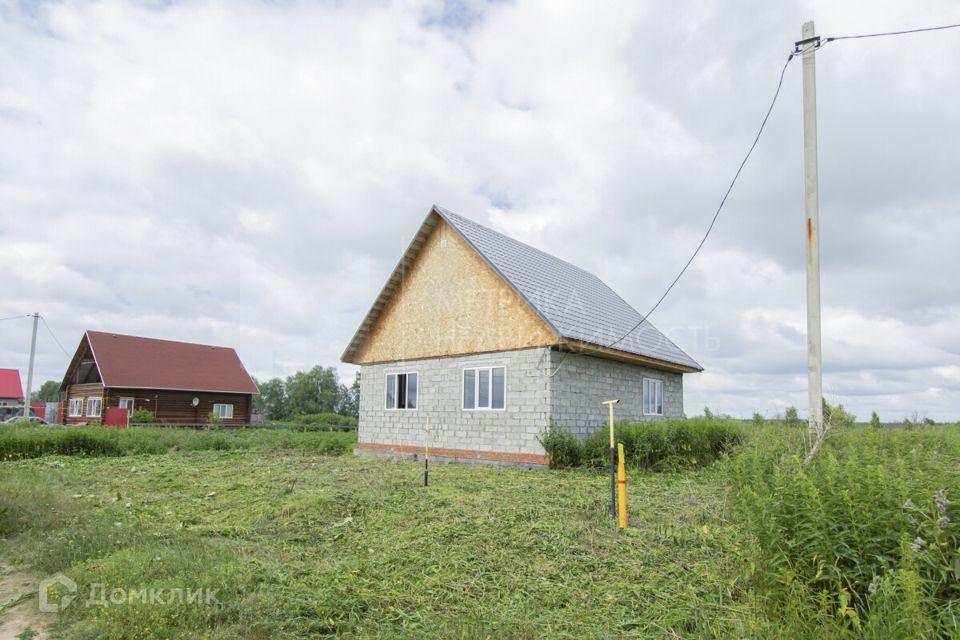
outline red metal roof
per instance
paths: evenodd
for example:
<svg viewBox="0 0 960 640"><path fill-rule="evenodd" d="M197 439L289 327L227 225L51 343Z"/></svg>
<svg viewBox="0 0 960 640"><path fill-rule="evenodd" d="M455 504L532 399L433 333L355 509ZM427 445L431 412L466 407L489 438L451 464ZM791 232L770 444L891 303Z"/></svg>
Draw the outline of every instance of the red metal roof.
<svg viewBox="0 0 960 640"><path fill-rule="evenodd" d="M86 331L87 335L104 387L116 388L160 389L258 394L258 390L234 349L228 348L92 331Z"/></svg>
<svg viewBox="0 0 960 640"><path fill-rule="evenodd" d="M0 369L0 398L22 400L24 395L22 389L20 375L18 369Z"/></svg>

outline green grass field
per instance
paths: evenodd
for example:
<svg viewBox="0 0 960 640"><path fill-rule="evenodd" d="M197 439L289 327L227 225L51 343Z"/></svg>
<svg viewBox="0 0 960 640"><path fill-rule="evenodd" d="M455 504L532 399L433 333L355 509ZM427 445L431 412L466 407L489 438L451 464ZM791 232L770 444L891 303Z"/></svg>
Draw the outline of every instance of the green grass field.
<svg viewBox="0 0 960 640"><path fill-rule="evenodd" d="M902 535L913 537L911 519L889 512L908 499L937 516L931 489L945 488L952 499L960 490L956 468L960 447L956 427L887 434L861 429L832 438L821 461L796 474L790 453L795 437L772 428L761 437L751 437L732 458L705 469L657 473L632 471L629 480L630 529L619 533L609 520L609 478L593 468L532 471L465 465L433 466L429 488L422 487L422 466L335 454L344 448L311 443L298 447L250 433L245 448L202 450L167 446L165 453L88 456L49 455L0 463L0 560L5 571L25 572L37 579L60 571L78 583L77 597L48 631L66 638L290 638L315 636L513 638L645 638L948 637L958 591L949 565L941 583L923 567L928 560L959 558L956 524L924 523L928 545L918 554L901 548ZM149 602L141 593L215 589L215 603ZM10 606L0 601L0 621L35 603L34 599ZM108 596L107 606L85 606L92 588ZM304 438L353 436L292 432ZM122 589L123 602L109 603L112 591ZM863 582L879 572L879 590ZM859 500L879 505L856 509Z"/></svg>

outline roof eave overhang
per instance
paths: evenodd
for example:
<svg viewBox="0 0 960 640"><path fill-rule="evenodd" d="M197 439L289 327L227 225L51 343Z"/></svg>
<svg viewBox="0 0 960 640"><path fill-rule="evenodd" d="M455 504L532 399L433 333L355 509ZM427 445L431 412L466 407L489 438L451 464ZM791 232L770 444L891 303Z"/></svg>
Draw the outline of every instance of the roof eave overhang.
<svg viewBox="0 0 960 640"><path fill-rule="evenodd" d="M104 388L109 389L141 390L146 391L175 391L205 393L216 393L240 395L260 395L259 391L241 390L214 389L179 388L171 387L149 386L150 387L138 386L104 385Z"/></svg>
<svg viewBox="0 0 960 640"><path fill-rule="evenodd" d="M380 316L390 302L394 293L402 282L405 274L435 229L441 219L439 214L434 206L428 214L416 232L413 239L404 252L396 267L392 272L369 310L340 358L343 363L353 363L357 352L367 337Z"/></svg>
<svg viewBox="0 0 960 640"><path fill-rule="evenodd" d="M566 339L558 346L562 350L577 353L582 353L647 366L656 369L680 373L697 373L703 371L702 367L672 362L619 350L575 339Z"/></svg>

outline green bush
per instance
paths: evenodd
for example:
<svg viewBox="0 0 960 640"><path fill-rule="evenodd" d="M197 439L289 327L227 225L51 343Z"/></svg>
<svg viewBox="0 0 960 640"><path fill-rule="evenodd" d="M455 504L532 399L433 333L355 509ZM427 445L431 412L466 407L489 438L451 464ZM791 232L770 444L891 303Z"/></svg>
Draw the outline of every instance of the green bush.
<svg viewBox="0 0 960 640"><path fill-rule="evenodd" d="M745 548L753 582L766 594L773 611L785 610L800 611L808 621L830 619L851 632L864 632L867 637L956 637L960 632L960 512L953 503L960 503L960 431L955 427L927 427L915 425L911 430L847 428L831 431L820 453L809 464L802 461L803 450L774 429L766 430L734 455L728 465L735 513L751 539ZM888 635L906 624L915 630L905 635ZM924 636L924 627L935 630Z"/></svg>
<svg viewBox="0 0 960 640"><path fill-rule="evenodd" d="M151 424L155 422L155 418L154 413L147 409L137 408L132 411L129 417L129 422L132 424Z"/></svg>
<svg viewBox="0 0 960 640"><path fill-rule="evenodd" d="M624 444L627 465L656 470L699 467L711 464L723 454L742 441L744 432L741 424L733 419L696 417L687 419L672 419L643 423L616 425L615 440ZM609 465L609 435L605 430L593 433L584 442L584 463L602 467Z"/></svg>
<svg viewBox="0 0 960 640"><path fill-rule="evenodd" d="M268 450L300 450L337 455L351 451L357 436L352 432L303 432L291 430L261 429L216 430L212 431L163 427L133 427L117 430L100 427L57 428L38 426L0 425L0 460L14 460L41 457L47 455L93 456L116 456L132 454L154 454L172 451L228 450L233 449Z"/></svg>
<svg viewBox="0 0 960 640"><path fill-rule="evenodd" d="M744 432L739 422L723 418L696 417L688 419L671 419L640 423L623 423L615 425L615 440L623 444L627 466L657 470L699 467L709 465L743 440ZM541 441L551 461L551 466L569 466L586 465L606 468L609 464L609 431L601 428L579 442L568 432L558 425L552 424L541 437Z"/></svg>
<svg viewBox="0 0 960 640"><path fill-rule="evenodd" d="M796 407L790 405L785 411L784 419L787 425L791 427L795 427L800 426L801 422L799 418L798 411Z"/></svg>
<svg viewBox="0 0 960 640"><path fill-rule="evenodd" d="M555 421L551 420L549 426L538 438L548 455L550 467L555 469L569 467L575 467L581 465L582 448L574 436L569 432L558 425Z"/></svg>
<svg viewBox="0 0 960 640"><path fill-rule="evenodd" d="M856 421L856 417L845 410L841 403L834 407L823 400L822 402L823 418L825 423L832 428L849 428L855 426Z"/></svg>
<svg viewBox="0 0 960 640"><path fill-rule="evenodd" d="M291 419L291 422L301 425L323 425L332 426L355 427L359 424L356 417L332 413L317 413L315 414L301 414Z"/></svg>

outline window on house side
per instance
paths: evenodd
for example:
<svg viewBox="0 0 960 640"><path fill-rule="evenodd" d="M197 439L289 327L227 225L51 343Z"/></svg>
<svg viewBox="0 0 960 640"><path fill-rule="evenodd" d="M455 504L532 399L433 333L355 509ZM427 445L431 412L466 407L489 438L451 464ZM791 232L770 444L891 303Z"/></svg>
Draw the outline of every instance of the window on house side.
<svg viewBox="0 0 960 640"><path fill-rule="evenodd" d="M233 419L233 404L214 404L212 413L222 419Z"/></svg>
<svg viewBox="0 0 960 640"><path fill-rule="evenodd" d="M101 417L102 400L101 398L87 398L87 417Z"/></svg>
<svg viewBox="0 0 960 640"><path fill-rule="evenodd" d="M505 408L505 367L485 367L483 368L467 368L463 370L463 410L501 410Z"/></svg>
<svg viewBox="0 0 960 640"><path fill-rule="evenodd" d="M418 396L418 375L415 371L405 373L387 374L386 381L385 408L390 409L412 410L417 408Z"/></svg>
<svg viewBox="0 0 960 640"><path fill-rule="evenodd" d="M386 377L386 396L385 409L396 409L396 374L388 374Z"/></svg>
<svg viewBox="0 0 960 640"><path fill-rule="evenodd" d="M491 368L492 382L491 409L503 409L505 405L505 369L502 367Z"/></svg>
<svg viewBox="0 0 960 640"><path fill-rule="evenodd" d="M69 406L68 417L82 417L83 403L83 398L74 398L69 400Z"/></svg>
<svg viewBox="0 0 960 640"><path fill-rule="evenodd" d="M119 408L127 409L131 413L134 409L134 398L119 398Z"/></svg>
<svg viewBox="0 0 960 640"><path fill-rule="evenodd" d="M476 369L465 369L463 375L463 409L474 409L476 401Z"/></svg>
<svg viewBox="0 0 960 640"><path fill-rule="evenodd" d="M478 379L477 402L476 404L477 408L489 408L490 392L490 376L489 369L478 370Z"/></svg>
<svg viewBox="0 0 960 640"><path fill-rule="evenodd" d="M643 381L643 410L645 415L663 415L662 381L660 380L645 378Z"/></svg>

